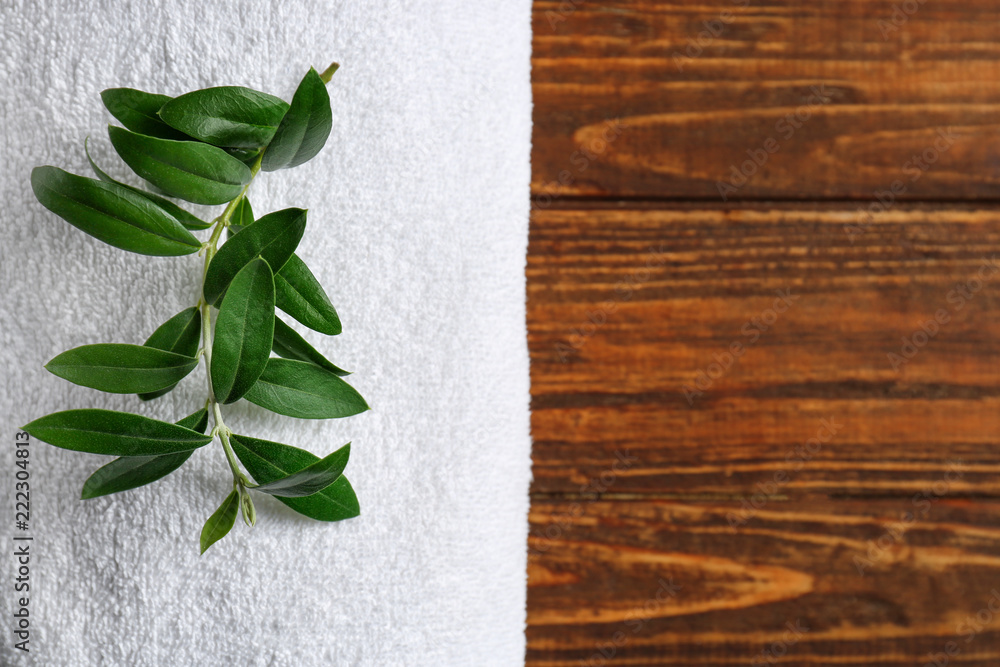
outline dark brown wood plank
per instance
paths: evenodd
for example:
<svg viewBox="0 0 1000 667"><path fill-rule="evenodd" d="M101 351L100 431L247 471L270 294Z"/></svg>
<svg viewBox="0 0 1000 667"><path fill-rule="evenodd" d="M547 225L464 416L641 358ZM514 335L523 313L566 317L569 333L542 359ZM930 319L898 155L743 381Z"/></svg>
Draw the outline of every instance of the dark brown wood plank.
<svg viewBox="0 0 1000 667"><path fill-rule="evenodd" d="M972 206L900 205L879 216L851 238L844 226L857 223L856 205L775 205L762 203L736 210L721 206L594 207L588 210L536 210L532 221L528 263L528 319L532 373L534 494L639 494L663 497L743 497L768 489L776 495L909 495L928 489L952 470L961 472L950 492L969 496L1000 495L1000 308L1000 266L991 263L1000 250L1000 219L994 210ZM904 363L903 337L923 345ZM926 342L920 326L943 318ZM783 313L773 312L781 291L791 303ZM730 359L734 344L742 345L742 355Z"/></svg>
<svg viewBox="0 0 1000 667"><path fill-rule="evenodd" d="M727 516L740 509L736 503L689 504L659 501L583 503L535 501L532 507L529 569L528 664L538 667L576 667L580 665L873 665L909 667L943 659L939 664L991 667L1000 663L1000 502L941 499L924 510L907 499L851 501L814 499L793 504L774 502L738 530L731 529Z"/></svg>
<svg viewBox="0 0 1000 667"><path fill-rule="evenodd" d="M724 189L729 201L742 198L868 198L898 181L900 199L994 199L1000 196L1000 124L1000 7L988 0L824 0L806 3L790 0L708 0L701 2L634 0L554 0L534 3L534 110L533 190L546 207L549 195L720 199L720 183L730 183L736 190ZM747 164L748 182L731 181L733 171L755 156L760 165Z"/></svg>

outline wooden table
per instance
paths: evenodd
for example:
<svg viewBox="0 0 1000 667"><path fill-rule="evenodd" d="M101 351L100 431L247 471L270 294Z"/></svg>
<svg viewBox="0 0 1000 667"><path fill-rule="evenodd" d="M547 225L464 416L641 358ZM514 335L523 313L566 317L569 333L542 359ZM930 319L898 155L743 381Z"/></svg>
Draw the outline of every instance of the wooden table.
<svg viewBox="0 0 1000 667"><path fill-rule="evenodd" d="M529 665L1000 665L1000 302L1000 5L986 0L718 0L671 2L565 0L535 3L533 209L527 272L534 440L527 635Z"/></svg>

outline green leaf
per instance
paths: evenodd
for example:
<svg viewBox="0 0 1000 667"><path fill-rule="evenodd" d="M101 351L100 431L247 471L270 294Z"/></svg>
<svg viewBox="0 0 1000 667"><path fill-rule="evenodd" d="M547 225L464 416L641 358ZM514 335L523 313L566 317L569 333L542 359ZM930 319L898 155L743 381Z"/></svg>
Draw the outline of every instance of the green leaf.
<svg viewBox="0 0 1000 667"><path fill-rule="evenodd" d="M203 528L200 538L201 555L213 544L227 535L234 525L239 506L239 500L237 491L233 490L222 503L215 513L208 519Z"/></svg>
<svg viewBox="0 0 1000 667"><path fill-rule="evenodd" d="M329 95L323 81L312 67L299 84L288 110L281 122L263 157L261 167L265 171L274 171L279 169L295 167L309 160L319 153L328 139L332 126L332 115Z"/></svg>
<svg viewBox="0 0 1000 667"><path fill-rule="evenodd" d="M147 199L136 194L123 186L78 176L50 166L41 166L32 170L31 183L35 196L48 209L79 229L112 246L145 255L162 256L175 256L191 254L199 250L202 244L173 217Z"/></svg>
<svg viewBox="0 0 1000 667"><path fill-rule="evenodd" d="M209 303L215 305L237 273L257 256L265 259L273 270L278 271L286 263L301 239L306 225L306 210L290 208L267 214L241 230L225 243L212 259L204 278L204 298Z"/></svg>
<svg viewBox="0 0 1000 667"><path fill-rule="evenodd" d="M31 436L57 447L83 452L121 456L145 456L169 454L195 449L211 442L212 438L180 425L155 420L135 414L96 409L79 409L54 413L40 418L23 427Z"/></svg>
<svg viewBox="0 0 1000 667"><path fill-rule="evenodd" d="M298 472L319 461L318 457L307 451L284 444L233 434L230 438L235 453L257 483L264 485ZM342 475L331 485L313 495L296 498L275 497L296 512L320 521L337 521L357 516L360 512L357 498L347 478Z"/></svg>
<svg viewBox="0 0 1000 667"><path fill-rule="evenodd" d="M259 258L250 262L236 275L221 305L215 328L215 338L212 349L211 372L212 387L216 397L221 403L231 403L242 397L256 381L266 367L273 339L274 286L271 269L265 260Z"/></svg>
<svg viewBox="0 0 1000 667"><path fill-rule="evenodd" d="M208 412L206 407L180 420L176 424L198 432L204 434L208 425Z"/></svg>
<svg viewBox="0 0 1000 667"><path fill-rule="evenodd" d="M290 359L295 359L312 363L342 377L350 374L350 372L343 370L332 363L316 350L301 336L293 329L279 318L275 316L274 331L274 338L272 349L279 356Z"/></svg>
<svg viewBox="0 0 1000 667"><path fill-rule="evenodd" d="M194 203L212 205L227 203L238 196L251 179L251 170L246 165L217 147L193 141L174 141L141 135L113 126L109 126L109 135L114 148L133 171L169 195Z"/></svg>
<svg viewBox="0 0 1000 667"><path fill-rule="evenodd" d="M359 393L334 373L307 362L285 359L270 358L256 383L244 396L247 400L276 413L298 418L317 419L339 418L358 414L370 409Z"/></svg>
<svg viewBox="0 0 1000 667"><path fill-rule="evenodd" d="M248 197L244 195L235 208L230 221L230 227L227 228L227 239L244 227L251 225L255 221L253 210Z"/></svg>
<svg viewBox="0 0 1000 667"><path fill-rule="evenodd" d="M192 307L179 313L157 328L154 332L145 342L145 346L176 353L192 358L196 357L200 342L201 328L201 314L198 308ZM170 392L177 384L157 391L138 394L141 400L151 400Z"/></svg>
<svg viewBox="0 0 1000 667"><path fill-rule="evenodd" d="M157 113L162 106L173 98L165 95L154 94L128 88L113 88L102 91L101 97L108 111L128 129L143 135L174 140L190 140L188 136L171 127L161 120Z"/></svg>
<svg viewBox="0 0 1000 667"><path fill-rule="evenodd" d="M328 335L336 335L342 332L341 322L329 298L319 282L301 259L294 252L275 276L276 298L276 306L307 327ZM232 223L227 230L227 235L233 236L243 228L242 224ZM252 221L252 208L249 212L250 221L243 223L249 225ZM245 208L242 215L247 216Z"/></svg>
<svg viewBox="0 0 1000 667"><path fill-rule="evenodd" d="M175 315L157 328L154 332L145 342L145 346L172 352L190 357L195 357L199 346L201 325L201 315L199 309L195 307L190 307Z"/></svg>
<svg viewBox="0 0 1000 667"><path fill-rule="evenodd" d="M350 451L350 442L337 451L297 472L256 487L255 490L282 497L303 497L312 495L321 491L337 480L342 474L348 462Z"/></svg>
<svg viewBox="0 0 1000 667"><path fill-rule="evenodd" d="M276 306L310 329L329 335L341 334L342 328L340 319L322 286L299 256L293 254L275 277Z"/></svg>
<svg viewBox="0 0 1000 667"><path fill-rule="evenodd" d="M229 224L226 228L226 234L227 240L230 239L247 226L254 222L254 213L249 201L248 197L244 196L240 201L235 208Z"/></svg>
<svg viewBox="0 0 1000 667"><path fill-rule="evenodd" d="M198 361L191 357L150 347L125 344L98 344L78 347L59 354L44 366L50 372L73 383L111 393L140 393L157 391L176 384L196 367Z"/></svg>
<svg viewBox="0 0 1000 667"><path fill-rule="evenodd" d="M224 147L223 150L228 154L236 158L251 167L261 152L261 149L253 149L229 147Z"/></svg>
<svg viewBox="0 0 1000 667"><path fill-rule="evenodd" d="M260 148L268 145L289 107L287 103L276 97L244 87L224 86L194 91L180 96L165 103L159 111L160 118L170 126L202 141L218 146L244 148Z"/></svg>
<svg viewBox="0 0 1000 667"><path fill-rule="evenodd" d="M189 230L202 230L209 227L210 223L203 221L179 206L164 198L115 180L102 170L98 166L89 153L88 142L85 138L85 152L92 169L101 181L118 185L131 191L154 203L173 217Z"/></svg>
<svg viewBox="0 0 1000 667"><path fill-rule="evenodd" d="M159 456L142 456L120 457L97 470L86 480L81 493L81 499L89 499L133 489L159 480L183 465L190 458L194 450ZM201 433L205 432L208 422L208 413L206 409L202 409L177 422L177 424Z"/></svg>
<svg viewBox="0 0 1000 667"><path fill-rule="evenodd" d="M162 479L185 463L192 456L193 451L157 456L144 456L120 457L95 471L86 481L81 492L81 499L90 499L137 488Z"/></svg>

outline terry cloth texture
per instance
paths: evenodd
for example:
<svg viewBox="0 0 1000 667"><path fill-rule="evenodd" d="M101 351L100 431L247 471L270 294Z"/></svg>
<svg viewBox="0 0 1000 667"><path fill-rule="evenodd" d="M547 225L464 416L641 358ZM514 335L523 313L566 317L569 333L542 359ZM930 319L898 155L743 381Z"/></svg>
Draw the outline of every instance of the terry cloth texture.
<svg viewBox="0 0 1000 667"><path fill-rule="evenodd" d="M4 632L0 665L147 665L515 665L524 660L526 542L529 480L529 389L524 280L530 176L530 1L467 3L454 0L210 1L7 0L0 5L0 76L5 92L0 101L0 230L0 343L2 439L0 471ZM43 364L63 350L91 343L142 343L162 321L197 301L202 259L145 257L103 245L42 208L29 189L29 170L44 163L91 176L82 145L87 134L94 159L116 178L140 185L110 147L100 90L124 86L173 95L216 85L242 85L288 98L310 65L321 71L334 60L342 65L330 84L335 127L323 153L300 168L259 175L249 193L257 215L291 206L309 208L309 221L298 253L327 289L344 323L343 334L329 338L296 326L331 361L355 373L346 379L368 399L373 411L342 420L314 421L277 416L244 401L226 407L226 423L236 432L295 445L321 456L352 442L347 474L359 495L362 516L332 525L312 521L257 493L258 524L250 530L239 519L231 534L200 557L197 541L203 524L231 489L231 475L218 442L198 450L182 468L147 488L85 501L78 499L83 482L111 458L65 451L34 440L30 446L30 530L14 529L14 438L19 426L48 413L75 408L126 410L173 422L203 406L207 386L200 367L170 394L150 403L72 385L44 371ZM11 618L17 607L13 536L30 536L30 654L13 649ZM222 210L194 206L207 220Z"/></svg>

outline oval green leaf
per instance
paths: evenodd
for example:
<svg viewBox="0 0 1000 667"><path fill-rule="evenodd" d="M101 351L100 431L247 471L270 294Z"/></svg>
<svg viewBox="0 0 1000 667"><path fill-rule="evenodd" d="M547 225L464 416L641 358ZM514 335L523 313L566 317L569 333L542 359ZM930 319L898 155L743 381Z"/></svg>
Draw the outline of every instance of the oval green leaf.
<svg viewBox="0 0 1000 667"><path fill-rule="evenodd" d="M81 499L89 499L133 489L159 480L183 465L190 458L194 450L159 456L142 456L120 457L97 470L86 480L81 493ZM177 424L201 433L205 432L208 422L208 413L206 409L202 409L177 422Z"/></svg>
<svg viewBox="0 0 1000 667"><path fill-rule="evenodd" d="M288 110L281 122L263 157L261 167L265 171L274 171L279 169L295 167L313 158L324 147L332 128L332 115L329 95L323 81L312 67L299 84Z"/></svg>
<svg viewBox="0 0 1000 667"><path fill-rule="evenodd" d="M329 335L341 334L342 326L339 317L326 292L307 266L298 256L293 254L275 277L276 297L276 306L308 328Z"/></svg>
<svg viewBox="0 0 1000 667"><path fill-rule="evenodd" d="M109 135L114 148L129 167L139 175L167 194L197 204L215 205L227 203L238 196L251 179L250 168L221 149L214 146L192 141L174 141L141 135L113 126L109 126Z"/></svg>
<svg viewBox="0 0 1000 667"><path fill-rule="evenodd" d="M159 117L170 126L202 141L221 147L260 148L268 145L289 107L287 103L276 97L244 87L226 86L203 89L187 93L165 103L159 110Z"/></svg>
<svg viewBox="0 0 1000 667"><path fill-rule="evenodd" d="M201 314L199 308L191 307L179 313L157 328L154 332L145 342L145 346L176 353L193 358L196 357L200 342L201 328ZM157 391L138 394L141 400L151 400L170 392L177 384Z"/></svg>
<svg viewBox="0 0 1000 667"><path fill-rule="evenodd" d="M225 243L212 259L204 278L204 297L209 304L216 304L238 272L256 257L262 257L276 272L286 263L301 239L306 225L306 210L290 208L267 214L241 230Z"/></svg>
<svg viewBox="0 0 1000 667"><path fill-rule="evenodd" d="M215 327L215 338L212 349L211 370L212 387L216 398L223 403L231 403L239 399L252 387L266 367L273 339L274 307L274 294L273 275L267 261L258 258L246 265L234 278L221 305Z"/></svg>
<svg viewBox="0 0 1000 667"><path fill-rule="evenodd" d="M361 413L370 408L358 392L335 374L310 363L296 360L270 358L258 380L244 396L249 401L274 412L288 416L309 419L325 419L346 417Z"/></svg>
<svg viewBox="0 0 1000 667"><path fill-rule="evenodd" d="M336 366L315 349L297 332L279 318L275 316L274 331L274 338L272 349L275 353L284 358L295 359L312 363L341 377L351 374Z"/></svg>
<svg viewBox="0 0 1000 667"><path fill-rule="evenodd" d="M55 413L39 418L22 428L33 437L57 447L82 452L120 456L149 456L169 454L192 450L208 444L213 438L186 427L156 420L135 414L97 409L79 409Z"/></svg>
<svg viewBox="0 0 1000 667"><path fill-rule="evenodd" d="M92 169L101 181L108 183L113 183L129 190L154 203L178 221L186 228L190 230L203 230L209 227L210 223L203 221L181 207L164 198L118 181L111 177L99 167L89 154L88 137L85 141L85 153Z"/></svg>
<svg viewBox="0 0 1000 667"><path fill-rule="evenodd" d="M200 544L201 554L204 554L206 550L216 542L226 536L233 526L238 512L239 500L237 491L233 490L222 503L216 511L207 521L203 528L200 538Z"/></svg>
<svg viewBox="0 0 1000 667"><path fill-rule="evenodd" d="M319 457L302 449L279 443L233 434L230 438L234 452L257 483L264 485L298 472L319 461ZM289 498L274 496L280 501L295 511L313 519L323 521L337 521L358 516L360 512L357 497L346 476L341 475L333 484L310 496Z"/></svg>
<svg viewBox="0 0 1000 667"><path fill-rule="evenodd" d="M129 88L113 88L101 91L101 98L109 112L128 129L139 134L173 140L189 140L190 137L166 124L157 114L161 107L172 99L170 96L150 93Z"/></svg>
<svg viewBox="0 0 1000 667"><path fill-rule="evenodd" d="M32 169L31 183L35 196L48 209L79 229L112 246L140 254L156 256L177 256L191 254L199 250L202 244L173 217L147 199L136 194L123 186L78 176L49 165Z"/></svg>
<svg viewBox="0 0 1000 667"><path fill-rule="evenodd" d="M76 384L111 393L141 393L157 391L174 385L191 372L197 365L197 360L191 357L150 347L125 344L98 344L78 347L59 354L45 365L47 371Z"/></svg>
<svg viewBox="0 0 1000 667"><path fill-rule="evenodd" d="M336 481L342 474L348 462L350 451L350 442L343 447L299 471L259 486L255 490L282 497L303 497L312 495L321 491Z"/></svg>
<svg viewBox="0 0 1000 667"><path fill-rule="evenodd" d="M343 330L337 313L324 289L303 261L294 252L275 276L276 298L276 306L307 327L328 335L337 335ZM242 216L244 222L231 224L227 229L227 236L232 237L245 226L253 223L253 212L245 196L234 212L233 221L237 220L237 212ZM245 203L246 207L241 209L240 205Z"/></svg>

